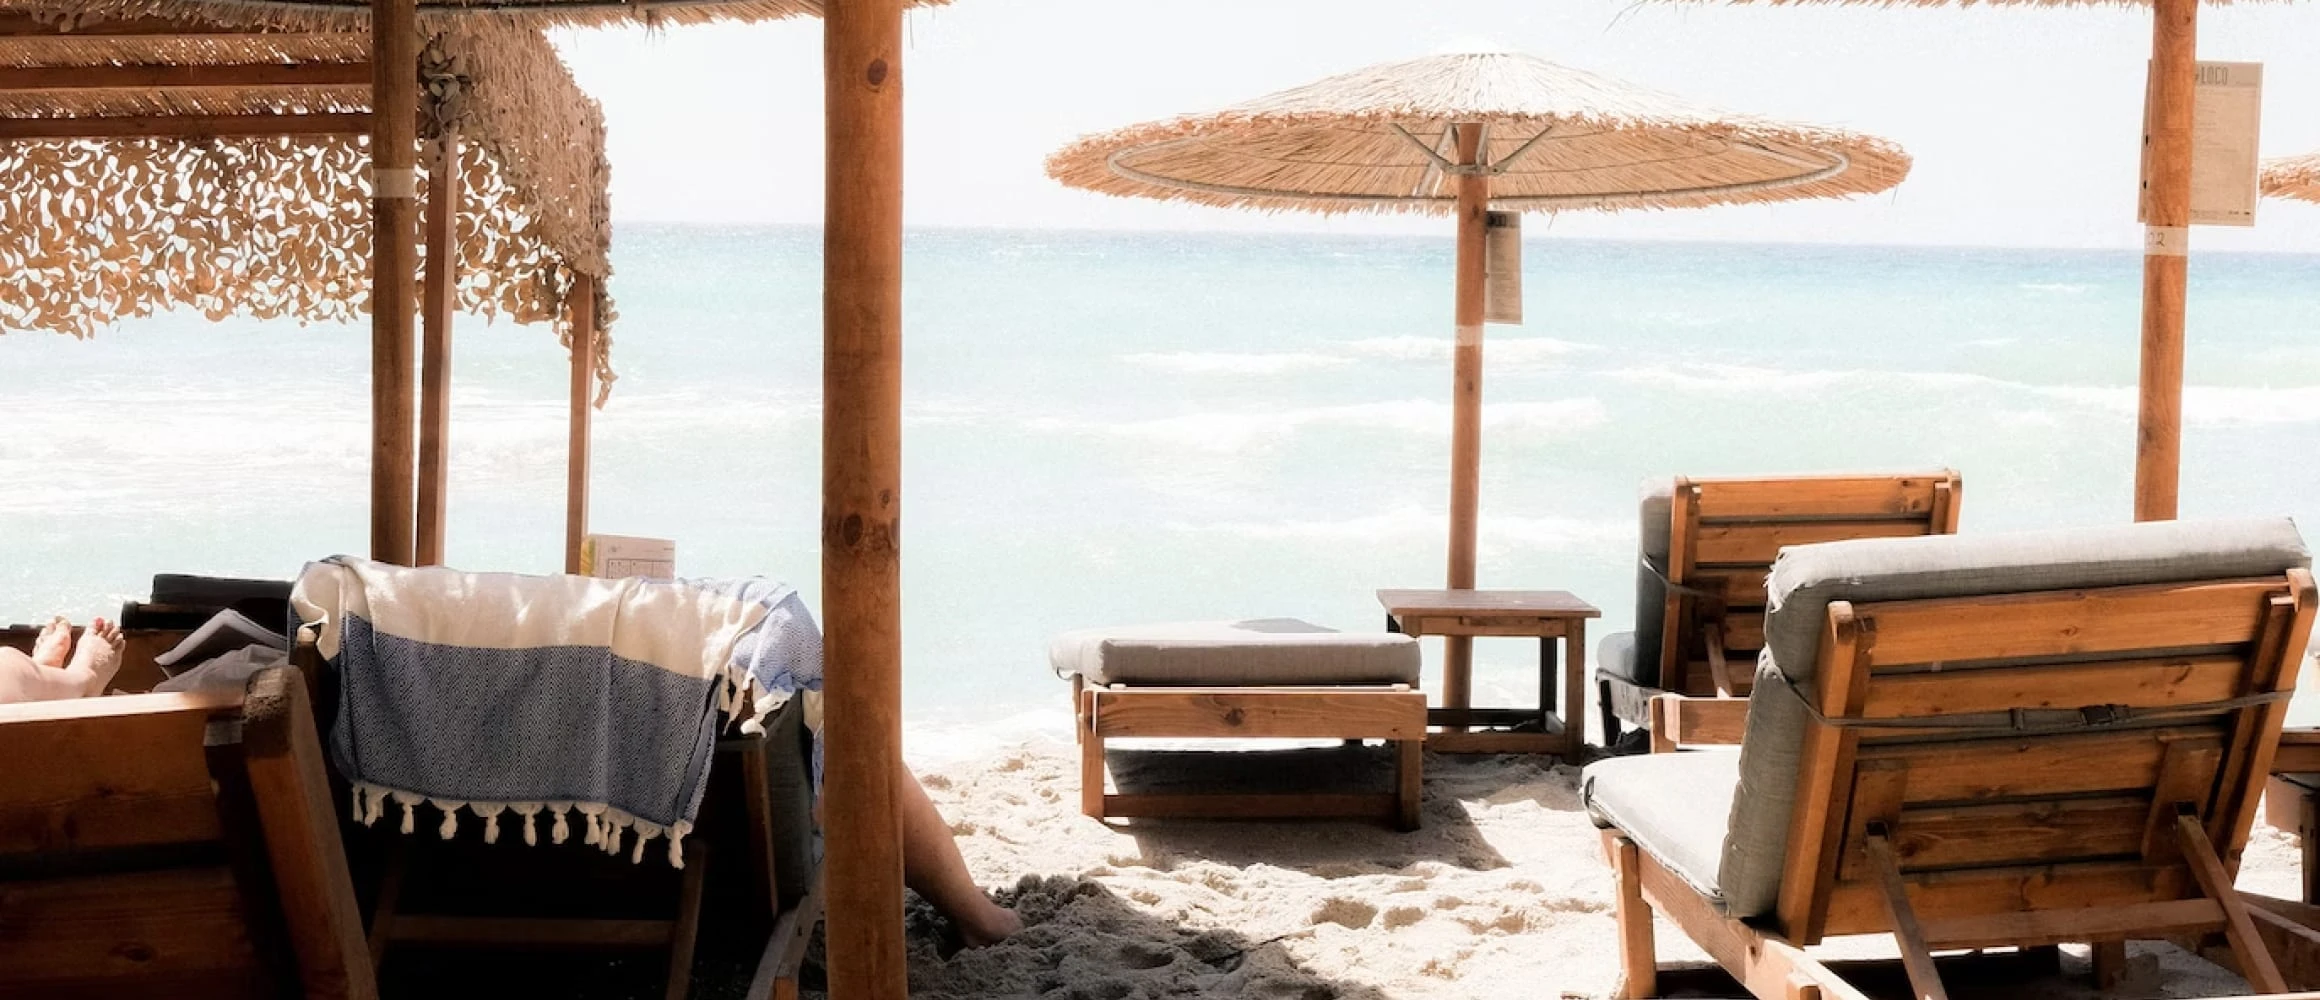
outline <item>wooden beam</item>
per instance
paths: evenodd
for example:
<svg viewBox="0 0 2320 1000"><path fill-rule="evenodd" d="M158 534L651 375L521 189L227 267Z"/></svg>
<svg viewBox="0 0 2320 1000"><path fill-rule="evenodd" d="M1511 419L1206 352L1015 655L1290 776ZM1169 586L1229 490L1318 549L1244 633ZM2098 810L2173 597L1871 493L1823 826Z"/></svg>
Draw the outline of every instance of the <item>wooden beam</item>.
<svg viewBox="0 0 2320 1000"><path fill-rule="evenodd" d="M416 497L415 562L423 566L439 565L443 562L447 491L447 442L451 369L450 351L458 272L456 215L461 201L460 140L456 132L448 130L436 143L434 168L430 171L423 225L426 248L422 311L420 392Z"/></svg>
<svg viewBox="0 0 2320 1000"><path fill-rule="evenodd" d="M2137 521L2174 519L2178 508L2188 240L2189 236L2198 0L2156 0L2153 6L2154 25L2143 199L2146 236L2134 509Z"/></svg>
<svg viewBox="0 0 2320 1000"><path fill-rule="evenodd" d="M1450 450L1451 472L1446 586L1454 590L1475 587L1481 418L1482 338L1484 328L1486 261L1485 231L1489 196L1489 178L1478 170L1455 175L1457 230L1455 257L1453 421ZM1444 640L1444 707L1465 708L1471 704L1472 638L1451 635ZM1453 124L1458 165L1474 166L1484 154L1482 126ZM1462 732L1464 726L1449 726L1446 732Z"/></svg>
<svg viewBox="0 0 2320 1000"><path fill-rule="evenodd" d="M343 849L321 741L304 681L296 669L274 668L259 672L248 684L244 733L247 771L291 942L297 956L298 973L305 996L371 1000L377 996L374 968L362 931L361 916Z"/></svg>
<svg viewBox="0 0 2320 1000"><path fill-rule="evenodd" d="M294 38L316 34L353 34L359 38L359 33L327 33L260 30L244 26L231 26L161 17L128 17L79 20L68 28L52 21L44 21L26 13L0 13L0 38L50 38L152 36L243 36L273 38Z"/></svg>
<svg viewBox="0 0 2320 1000"><path fill-rule="evenodd" d="M368 85L373 75L369 64L358 62L252 63L251 64L0 67L0 92L54 92L104 90L237 89L352 87Z"/></svg>
<svg viewBox="0 0 2320 1000"><path fill-rule="evenodd" d="M413 556L414 507L413 388L416 232L415 162L417 86L417 35L414 0L372 0L374 91L370 150L373 164L372 337L373 438L371 478L371 558L409 566Z"/></svg>
<svg viewBox="0 0 2320 1000"><path fill-rule="evenodd" d="M571 339L566 522L565 531L565 573L581 574L583 549L588 527L592 423L595 367L596 305L596 278L579 274L565 306L570 315Z"/></svg>
<svg viewBox="0 0 2320 1000"><path fill-rule="evenodd" d="M360 135L372 128L372 116L367 113L328 113L324 114L259 114L231 115L55 117L51 118L0 118L0 140L181 138L186 139L287 136Z"/></svg>
<svg viewBox="0 0 2320 1000"><path fill-rule="evenodd" d="M2279 994L2288 992L2288 986L2272 959L2243 898L2234 887L2231 875L2216 852L2197 816L2186 812L2177 817L2176 828L2182 852L2204 893L2222 907L2226 920L2226 935L2240 964L2240 971L2258 993Z"/></svg>
<svg viewBox="0 0 2320 1000"><path fill-rule="evenodd" d="M860 0L828 6L825 23L826 183L824 268L823 601L827 659L840 665L825 685L826 748L825 800L828 982L831 1000L900 1000L907 995L902 916L903 890L898 780L904 776L901 752L900 517L903 167L902 144L902 0Z"/></svg>

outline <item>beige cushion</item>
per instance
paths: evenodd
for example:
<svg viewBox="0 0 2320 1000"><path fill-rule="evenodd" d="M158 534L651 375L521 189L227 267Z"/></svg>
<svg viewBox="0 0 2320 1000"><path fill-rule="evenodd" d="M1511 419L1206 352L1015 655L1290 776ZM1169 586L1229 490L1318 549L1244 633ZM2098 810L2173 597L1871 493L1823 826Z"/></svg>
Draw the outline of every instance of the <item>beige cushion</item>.
<svg viewBox="0 0 2320 1000"><path fill-rule="evenodd" d="M1050 642L1051 663L1060 676L1077 675L1096 684L1251 686L1417 684L1420 674L1419 644L1409 636L1387 633L1345 633L1292 618L1234 621L1169 623L1081 630L1063 634Z"/></svg>

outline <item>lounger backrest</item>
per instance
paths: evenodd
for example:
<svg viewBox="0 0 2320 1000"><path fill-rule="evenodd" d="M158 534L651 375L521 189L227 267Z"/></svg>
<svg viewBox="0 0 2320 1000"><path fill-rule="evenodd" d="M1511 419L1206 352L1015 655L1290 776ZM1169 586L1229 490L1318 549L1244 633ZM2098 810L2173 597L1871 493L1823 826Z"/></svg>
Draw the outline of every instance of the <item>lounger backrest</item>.
<svg viewBox="0 0 2320 1000"><path fill-rule="evenodd" d="M2162 523L2030 534L1849 542L1789 549L1772 572L1768 644L1742 747L1741 778L1718 880L1733 914L1773 917L1800 944L1829 935L1890 930L1889 915L1864 847L1874 828L1889 838L1929 939L1968 935L1969 917L2180 900L2197 888L2174 839L2177 814L2193 814L2226 858L2243 845L2314 614L2309 558L2292 523L2281 521Z"/></svg>
<svg viewBox="0 0 2320 1000"><path fill-rule="evenodd" d="M1763 640L1766 574L1783 546L1862 538L1901 537L1955 533L1963 482L1955 471L1942 470L1922 474L1759 478L1676 478L1667 494L1645 496L1642 564L1638 568L1638 655L1650 659L1638 676L1657 676L1663 689L1703 695L1715 691L1707 654L1707 637L1713 625L1740 691L1744 694Z"/></svg>
<svg viewBox="0 0 2320 1000"><path fill-rule="evenodd" d="M375 987L330 802L319 742L297 672L276 668L253 677L249 690L91 698L0 706L0 873L0 996L159 996L195 998L301 994L311 997L375 998Z"/></svg>

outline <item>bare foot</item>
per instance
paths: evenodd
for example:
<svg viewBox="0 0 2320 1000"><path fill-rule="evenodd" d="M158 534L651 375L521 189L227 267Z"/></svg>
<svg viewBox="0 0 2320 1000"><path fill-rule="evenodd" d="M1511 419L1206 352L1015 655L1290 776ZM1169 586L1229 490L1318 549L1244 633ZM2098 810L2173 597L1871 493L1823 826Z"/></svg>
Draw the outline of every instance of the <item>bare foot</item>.
<svg viewBox="0 0 2320 1000"><path fill-rule="evenodd" d="M124 641L118 627L101 617L92 619L71 655L67 668L83 675L84 693L91 696L102 693L119 669Z"/></svg>
<svg viewBox="0 0 2320 1000"><path fill-rule="evenodd" d="M39 666L54 669L62 669L66 667L72 644L71 626L63 616L56 616L42 628L32 648L31 659Z"/></svg>
<svg viewBox="0 0 2320 1000"><path fill-rule="evenodd" d="M1011 909L992 903L964 919L955 919L963 944L970 948L979 948L995 944L1022 930L1024 926L1020 917Z"/></svg>

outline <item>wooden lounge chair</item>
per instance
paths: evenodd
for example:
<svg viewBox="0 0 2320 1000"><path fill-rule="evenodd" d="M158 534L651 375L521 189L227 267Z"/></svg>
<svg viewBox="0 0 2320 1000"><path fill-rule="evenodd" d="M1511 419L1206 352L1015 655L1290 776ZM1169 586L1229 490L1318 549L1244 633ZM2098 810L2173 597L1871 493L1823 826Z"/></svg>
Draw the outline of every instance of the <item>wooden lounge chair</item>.
<svg viewBox="0 0 2320 1000"><path fill-rule="evenodd" d="M0 706L0 868L0 996L210 998L295 995L317 998L371 998L376 990L304 682L296 670L276 667L256 674L244 691L128 695Z"/></svg>
<svg viewBox="0 0 2320 1000"><path fill-rule="evenodd" d="M1892 934L1918 997L1942 998L1933 950L2090 941L2113 956L2123 940L2223 931L2242 972L2263 993L2286 988L2232 884L2312 621L2315 597L2306 551L2292 524L2286 521L2173 522L2015 535L1857 541L1789 548L1771 573L1767 642L1739 751L1659 753L1601 761L1585 771L1583 795L1616 871L1626 996L1654 994L1653 911L1670 918L1758 998L1858 998L1862 994L1802 949L1834 935ZM1731 712L1738 702L1693 701L1693 712L1663 708L1662 719L1679 727Z"/></svg>
<svg viewBox="0 0 2320 1000"><path fill-rule="evenodd" d="M1952 534L1956 530L1962 481L1954 470L1918 474L1757 478L1676 478L1668 487L1648 489L1641 501L1635 632L1608 635L1598 649L1597 671L1605 746L1616 745L1623 723L1650 729L1646 704L1659 693L1736 696L1746 695L1763 638L1764 577L1782 546L1860 538Z"/></svg>

